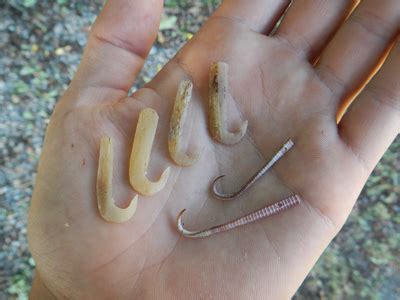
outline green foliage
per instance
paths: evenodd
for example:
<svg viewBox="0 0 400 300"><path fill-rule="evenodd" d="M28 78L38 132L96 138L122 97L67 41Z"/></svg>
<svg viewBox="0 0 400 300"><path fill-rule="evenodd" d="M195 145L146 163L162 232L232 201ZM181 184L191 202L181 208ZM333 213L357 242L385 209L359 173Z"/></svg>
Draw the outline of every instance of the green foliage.
<svg viewBox="0 0 400 300"><path fill-rule="evenodd" d="M221 2L221 0L202 0L204 4L214 7L217 7Z"/></svg>
<svg viewBox="0 0 400 300"><path fill-rule="evenodd" d="M29 85L24 81L22 80L18 80L14 85L14 92L17 94L23 95L27 93L30 89Z"/></svg>
<svg viewBox="0 0 400 300"><path fill-rule="evenodd" d="M54 101L59 95L59 90L55 89L47 88L49 80L51 79L51 75L44 69L39 65L39 63L32 59L32 64L22 67L19 71L20 79L14 83L13 90L13 94L17 96L23 96L28 94L32 94L46 101ZM47 87L44 89L41 87L43 86ZM25 48L30 49L30 46Z"/></svg>
<svg viewBox="0 0 400 300"><path fill-rule="evenodd" d="M13 277L11 281L11 285L8 287L7 291L11 297L10 299L21 300L28 300L28 297L31 286L30 278L32 278L32 269L35 265L35 264L32 258L29 258L25 263L22 270L18 274Z"/></svg>
<svg viewBox="0 0 400 300"><path fill-rule="evenodd" d="M7 1L9 5L21 11L22 11L25 9L34 7L37 3L37 0L9 0Z"/></svg>
<svg viewBox="0 0 400 300"><path fill-rule="evenodd" d="M173 29L177 28L177 17L173 15L171 16L163 15L160 22L159 30L163 31L164 30Z"/></svg>
<svg viewBox="0 0 400 300"><path fill-rule="evenodd" d="M12 295L14 299L19 300L28 300L28 296L30 288L30 283L28 282L27 281L25 277L18 275L12 279L12 283L8 289L8 293Z"/></svg>
<svg viewBox="0 0 400 300"><path fill-rule="evenodd" d="M182 2L178 0L165 0L164 5L165 7L172 8L177 8L179 6L179 2Z"/></svg>
<svg viewBox="0 0 400 300"><path fill-rule="evenodd" d="M28 7L32 7L36 5L37 1L35 0L23 0L23 6Z"/></svg>
<svg viewBox="0 0 400 300"><path fill-rule="evenodd" d="M164 5L165 7L170 8L183 8L193 4L194 1L184 0L165 0ZM222 0L201 0L197 1L199 2L206 6L216 7L221 1Z"/></svg>

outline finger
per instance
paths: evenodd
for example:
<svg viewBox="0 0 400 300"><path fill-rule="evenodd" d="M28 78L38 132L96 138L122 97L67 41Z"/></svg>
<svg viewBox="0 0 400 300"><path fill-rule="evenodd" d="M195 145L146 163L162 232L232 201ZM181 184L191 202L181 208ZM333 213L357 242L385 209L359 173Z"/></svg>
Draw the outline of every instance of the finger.
<svg viewBox="0 0 400 300"><path fill-rule="evenodd" d="M269 33L273 28L277 21L289 4L291 0L254 0L250 1L246 0L225 0L213 15L212 18L223 18L244 24L245 26L254 31L264 33Z"/></svg>
<svg viewBox="0 0 400 300"><path fill-rule="evenodd" d="M210 63L220 60L221 54L226 54L226 50L219 46L225 44L221 38L230 35L230 33L236 34L235 29L239 27L246 35L249 30L261 33L266 33L273 29L282 12L286 9L291 0L225 0L222 3L211 17L193 39L181 49L178 53L145 87L149 88L155 91L164 99L174 99L176 93L177 85L171 84L171 82L177 83L184 78L190 78L193 82L195 86L195 90L206 91L203 83L205 82L208 88L208 83L209 69L204 67L205 60ZM149 91L140 90L133 95L133 97L142 100L144 94L148 94ZM227 46L232 47L228 42ZM168 80L165 79L167 74Z"/></svg>
<svg viewBox="0 0 400 300"><path fill-rule="evenodd" d="M360 0L339 0L335 1L329 0L294 0L287 13L283 19L275 35L277 37L288 43L292 47L303 54L307 59L312 60L316 58L340 25L354 8Z"/></svg>
<svg viewBox="0 0 400 300"><path fill-rule="evenodd" d="M384 0L380 1L370 0L365 0L360 5L340 29L324 51L316 67L316 69L320 76L337 97L338 101L338 106L346 107L357 92L370 77L371 73L376 72L379 68L386 49L395 36L398 29L400 18L400 6L398 0ZM339 114L339 119L342 112L342 108Z"/></svg>
<svg viewBox="0 0 400 300"><path fill-rule="evenodd" d="M339 125L340 134L349 147L360 159L365 165L369 171L371 171L400 130L400 44L398 39L385 64L350 107L349 111L345 114Z"/></svg>
<svg viewBox="0 0 400 300"><path fill-rule="evenodd" d="M107 2L92 28L90 33L88 42L80 65L71 85L71 87L80 89L88 87L104 88L106 90L127 93L131 87L146 58L157 33L162 9L162 0L113 0ZM107 93L103 98L111 96ZM98 93L100 98L102 93Z"/></svg>

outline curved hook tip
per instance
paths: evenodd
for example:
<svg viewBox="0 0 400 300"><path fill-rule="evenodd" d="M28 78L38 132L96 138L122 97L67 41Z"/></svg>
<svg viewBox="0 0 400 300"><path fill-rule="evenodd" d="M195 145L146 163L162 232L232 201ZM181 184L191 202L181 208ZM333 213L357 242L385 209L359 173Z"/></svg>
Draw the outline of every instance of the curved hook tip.
<svg viewBox="0 0 400 300"><path fill-rule="evenodd" d="M186 210L187 209L184 209L178 214L177 219L177 228L181 235L182 235L187 238L196 238L205 236L202 231L198 232L190 231L184 228L184 224L182 221L182 216Z"/></svg>
<svg viewBox="0 0 400 300"><path fill-rule="evenodd" d="M215 196L222 199L230 199L235 197L235 194L232 195L228 194L224 194L218 191L217 187L216 186L217 181L218 181L227 175L221 175L214 179L213 183L212 184L212 191Z"/></svg>
<svg viewBox="0 0 400 300"><path fill-rule="evenodd" d="M182 216L186 210L187 209L182 209L184 210L180 211L178 215L176 220L176 224L178 229L181 234L184 234L185 230L183 227Z"/></svg>

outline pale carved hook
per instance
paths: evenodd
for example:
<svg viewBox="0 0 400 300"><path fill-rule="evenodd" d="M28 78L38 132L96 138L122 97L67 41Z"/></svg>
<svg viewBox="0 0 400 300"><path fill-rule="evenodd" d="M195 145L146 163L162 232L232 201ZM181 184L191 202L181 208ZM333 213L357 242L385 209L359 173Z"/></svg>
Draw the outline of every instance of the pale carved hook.
<svg viewBox="0 0 400 300"><path fill-rule="evenodd" d="M132 187L141 194L150 196L155 194L164 188L168 179L170 171L170 167L165 168L158 181L153 182L148 179L146 175L149 163L151 151L157 127L159 117L156 111L150 108L145 108L140 112L135 134L130 158L129 171L129 177Z"/></svg>
<svg viewBox="0 0 400 300"><path fill-rule="evenodd" d="M226 118L227 120L227 108L226 110L228 93L228 71L229 67L227 63L222 62L212 63L210 70L209 85L209 127L212 137L217 141L223 144L230 145L238 143L247 131L248 121L244 121L236 132L228 132Z"/></svg>
<svg viewBox="0 0 400 300"><path fill-rule="evenodd" d="M187 116L187 111L191 100L193 84L190 80L182 80L179 85L172 114L170 123L170 127L168 139L168 147L170 155L172 159L177 165L187 167L185 166L190 166L197 162L200 154L196 153L191 156L183 152L181 144L183 126Z"/></svg>
<svg viewBox="0 0 400 300"><path fill-rule="evenodd" d="M97 201L99 212L103 219L109 222L118 223L126 222L128 220L133 216L136 210L137 206L138 194L133 198L127 208L121 208L115 205L112 195L113 160L113 149L111 137L104 137L101 139L100 148L99 161L96 186Z"/></svg>

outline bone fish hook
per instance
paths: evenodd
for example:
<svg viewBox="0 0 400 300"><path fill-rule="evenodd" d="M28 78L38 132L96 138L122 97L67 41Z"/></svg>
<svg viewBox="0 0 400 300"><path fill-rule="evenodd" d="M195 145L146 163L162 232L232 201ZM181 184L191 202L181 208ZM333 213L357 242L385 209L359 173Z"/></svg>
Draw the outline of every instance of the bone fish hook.
<svg viewBox="0 0 400 300"><path fill-rule="evenodd" d="M112 141L110 137L102 137L100 144L100 148L99 161L96 185L97 201L99 211L101 216L105 221L115 223L120 223L128 221L134 214L137 208L138 194L133 198L127 208L121 208L115 205L112 195L113 160L113 152Z"/></svg>

